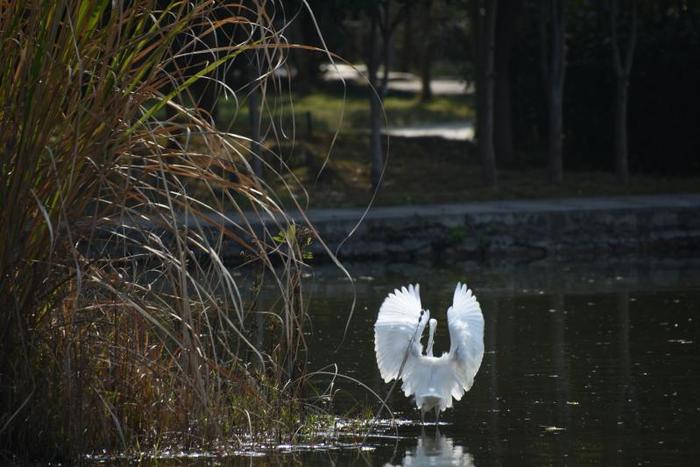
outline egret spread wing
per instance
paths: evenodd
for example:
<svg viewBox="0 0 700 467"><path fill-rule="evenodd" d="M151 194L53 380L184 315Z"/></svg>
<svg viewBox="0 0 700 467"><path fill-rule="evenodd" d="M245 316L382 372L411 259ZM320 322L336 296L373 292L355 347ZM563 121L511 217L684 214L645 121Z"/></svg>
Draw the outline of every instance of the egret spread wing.
<svg viewBox="0 0 700 467"><path fill-rule="evenodd" d="M408 359L419 357L423 351L420 339L429 317L428 311L421 313L421 303L418 286L409 285L390 293L381 306L375 326L375 352L380 373L385 382L398 378L402 363L408 349L409 354Z"/></svg>
<svg viewBox="0 0 700 467"><path fill-rule="evenodd" d="M463 392L469 390L482 361L484 350L483 336L484 332L484 321L480 306L475 297L465 284L458 283L454 293L453 304L448 310L447 315L451 343L449 355L453 362L455 371L455 377L461 386L458 398L453 391L453 395L458 401Z"/></svg>

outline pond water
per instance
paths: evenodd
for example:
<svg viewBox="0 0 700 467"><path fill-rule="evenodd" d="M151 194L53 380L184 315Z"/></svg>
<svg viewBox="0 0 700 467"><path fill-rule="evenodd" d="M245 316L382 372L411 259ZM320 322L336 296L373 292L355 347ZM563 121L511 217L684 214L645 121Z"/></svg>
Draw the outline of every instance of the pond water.
<svg viewBox="0 0 700 467"><path fill-rule="evenodd" d="M438 321L436 355L449 348L445 312L451 301L453 287L458 280L467 281L479 298L485 317L485 358L472 390L446 414L438 433L433 426L410 426L399 428L400 440L372 440L375 450L361 453L355 460L368 459L370 464L447 465L677 464L694 465L700 452L700 346L700 263L693 261L649 260L570 263L561 261L486 266L470 263L450 266L418 265L360 266L350 270L358 279L353 285L336 274L320 272L313 289L314 304L319 306L311 352L318 363L335 360L342 371L364 382L384 396L390 386L380 380L374 359L372 326L381 301L391 289L410 282L420 282L423 304ZM345 341L337 354L331 351L341 339L344 313L354 285L358 306ZM419 420L419 414L397 389L388 402L399 418Z"/></svg>
<svg viewBox="0 0 700 467"><path fill-rule="evenodd" d="M373 349L373 325L379 306L387 293L404 284L420 282L423 304L439 322L435 346L437 355L450 347L445 315L456 281L466 281L480 300L485 318L485 357L473 387L455 407L443 414L440 426L420 426L419 413L397 388L387 402L401 423L396 431L384 430L382 436L368 438L364 449L313 450L216 460L221 465L505 465L692 465L700 455L700 346L700 260L610 260L582 262L546 261L524 264L501 263L488 265L467 263L439 266L429 264L347 265L356 280L352 283L334 268L318 268L308 280L309 311L313 318L313 332L310 337L312 369L335 362L341 372L363 382L384 397L391 386L380 381ZM340 415L359 406L379 407L375 399L359 386L339 382L334 411ZM354 295L357 306L342 345L345 320Z"/></svg>

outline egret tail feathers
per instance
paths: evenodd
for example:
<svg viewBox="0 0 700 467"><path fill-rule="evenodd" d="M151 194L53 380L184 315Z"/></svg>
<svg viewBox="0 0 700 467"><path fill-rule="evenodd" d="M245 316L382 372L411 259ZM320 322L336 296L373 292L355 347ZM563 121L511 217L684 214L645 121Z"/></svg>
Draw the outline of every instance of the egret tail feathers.
<svg viewBox="0 0 700 467"><path fill-rule="evenodd" d="M402 388L406 397L415 396L417 407L426 410L437 407L442 411L453 406L453 399L459 400L465 392L460 378L454 372L452 363L447 357L433 358L422 357L418 359L414 359L406 367L402 376L403 382Z"/></svg>

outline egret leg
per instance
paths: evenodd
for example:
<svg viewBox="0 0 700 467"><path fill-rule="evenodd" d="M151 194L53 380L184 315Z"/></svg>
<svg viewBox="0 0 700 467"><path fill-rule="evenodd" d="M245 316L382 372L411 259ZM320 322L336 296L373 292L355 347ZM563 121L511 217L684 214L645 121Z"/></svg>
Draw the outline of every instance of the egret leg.
<svg viewBox="0 0 700 467"><path fill-rule="evenodd" d="M439 422L440 413L440 409L441 408L437 407L435 409L435 425L438 426Z"/></svg>
<svg viewBox="0 0 700 467"><path fill-rule="evenodd" d="M424 416L425 412L421 409L420 411L421 417L421 424L423 427L425 423L424 422Z"/></svg>

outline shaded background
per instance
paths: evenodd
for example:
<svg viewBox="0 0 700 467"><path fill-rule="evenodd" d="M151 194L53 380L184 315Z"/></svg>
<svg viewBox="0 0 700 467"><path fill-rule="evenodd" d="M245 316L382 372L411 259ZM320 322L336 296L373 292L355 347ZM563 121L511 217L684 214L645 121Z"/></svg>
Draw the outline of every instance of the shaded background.
<svg viewBox="0 0 700 467"><path fill-rule="evenodd" d="M269 159L289 164L311 193L311 206L365 205L372 187L383 184L377 202L387 204L499 198L691 191L698 185L700 134L696 130L700 94L695 89L700 77L699 33L700 1L548 1L502 0L497 2L438 0L406 1L394 0L286 1L280 19L292 20L284 31L289 41L304 46L290 50L287 64L277 71L279 89L292 91L281 97L246 89L248 105L233 113L226 98L201 100L216 117L219 126L249 132L250 112L277 116L277 126L265 122L251 133ZM560 133L550 129L548 97L554 85L547 76L557 43L552 27L562 21L561 50L564 70ZM628 81L626 150L630 176L616 172L615 119L618 79ZM469 125L470 136L396 135L392 128ZM559 135L565 184L550 175L550 134ZM619 79L613 60L613 28L622 62L630 55L629 74ZM246 75L239 62L226 79ZM331 51L343 72L336 72L324 47ZM482 152L491 150L493 162L490 170ZM249 53L248 62L254 67L257 59ZM492 63L483 55L493 49ZM492 36L485 36L491 20ZM491 92L491 104L482 101ZM441 82L454 86L445 91ZM389 142L385 132L395 135Z"/></svg>

